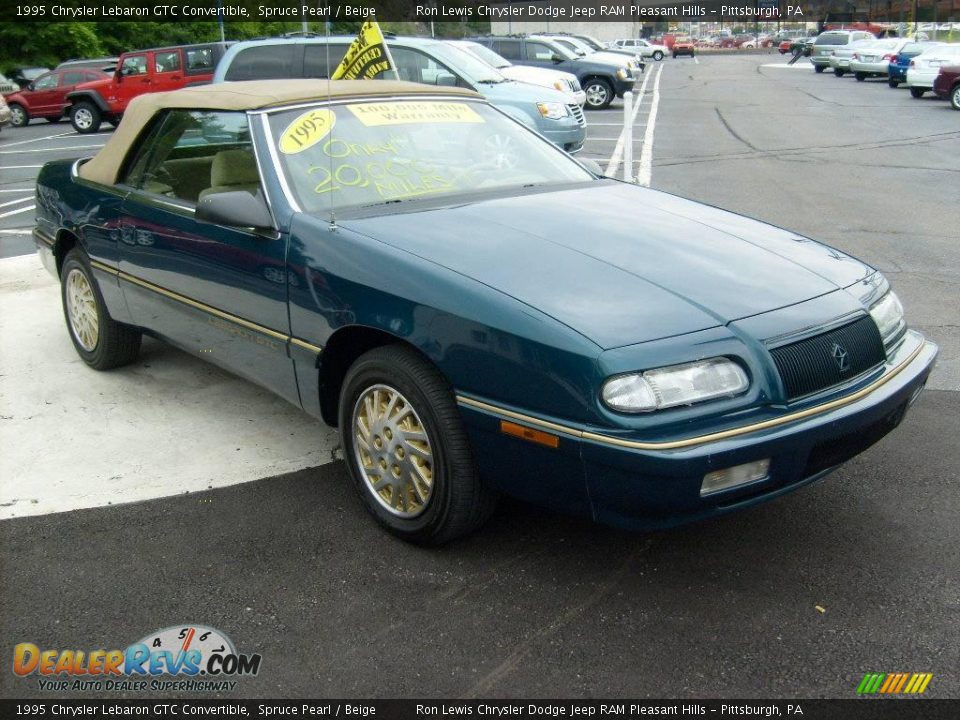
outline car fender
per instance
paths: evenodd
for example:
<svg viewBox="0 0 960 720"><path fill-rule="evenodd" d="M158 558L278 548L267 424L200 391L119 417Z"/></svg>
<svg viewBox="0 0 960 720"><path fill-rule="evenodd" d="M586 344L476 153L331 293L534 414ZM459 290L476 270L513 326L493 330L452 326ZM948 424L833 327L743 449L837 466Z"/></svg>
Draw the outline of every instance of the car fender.
<svg viewBox="0 0 960 720"><path fill-rule="evenodd" d="M88 100L92 102L99 108L101 112L105 113L109 112L109 106L100 94L95 90L76 90L66 94L66 99L70 105L74 105L83 100Z"/></svg>

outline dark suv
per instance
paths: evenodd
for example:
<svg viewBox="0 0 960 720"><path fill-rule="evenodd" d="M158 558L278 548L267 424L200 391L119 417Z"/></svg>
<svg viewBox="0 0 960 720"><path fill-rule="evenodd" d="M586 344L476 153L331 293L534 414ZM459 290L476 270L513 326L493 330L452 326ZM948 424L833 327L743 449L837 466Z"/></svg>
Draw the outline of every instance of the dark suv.
<svg viewBox="0 0 960 720"><path fill-rule="evenodd" d="M475 42L485 45L515 64L550 68L572 73L576 75L586 95L586 106L591 109L603 109L609 106L614 97L622 97L625 92L632 89L636 79L625 63L620 64L578 56L552 38L540 36L491 36L470 38Z"/></svg>

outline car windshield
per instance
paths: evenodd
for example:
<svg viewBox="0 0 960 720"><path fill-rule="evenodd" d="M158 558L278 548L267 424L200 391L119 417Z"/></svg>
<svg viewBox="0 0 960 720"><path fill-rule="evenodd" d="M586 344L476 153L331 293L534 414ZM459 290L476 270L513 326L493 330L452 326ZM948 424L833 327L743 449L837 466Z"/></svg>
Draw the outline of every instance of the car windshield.
<svg viewBox="0 0 960 720"><path fill-rule="evenodd" d="M817 45L844 45L848 43L849 36L845 33L823 33L816 38L815 43Z"/></svg>
<svg viewBox="0 0 960 720"><path fill-rule="evenodd" d="M581 35L577 36L581 41L595 50L604 50L604 45L600 41L595 38L591 36Z"/></svg>
<svg viewBox="0 0 960 720"><path fill-rule="evenodd" d="M508 81L503 75L484 61L479 59L467 51L446 43L438 43L430 48L437 58L459 71L468 81L481 84L494 84Z"/></svg>
<svg viewBox="0 0 960 720"><path fill-rule="evenodd" d="M484 103L465 99L369 101L277 111L269 116L269 126L281 169L299 205L308 213L325 214L337 209L367 207L422 198L463 195L477 192L590 181L594 177L561 150Z"/></svg>
<svg viewBox="0 0 960 720"><path fill-rule="evenodd" d="M512 63L485 46L477 43L463 41L455 44L454 47L465 51L475 56L475 57L497 69L511 67Z"/></svg>

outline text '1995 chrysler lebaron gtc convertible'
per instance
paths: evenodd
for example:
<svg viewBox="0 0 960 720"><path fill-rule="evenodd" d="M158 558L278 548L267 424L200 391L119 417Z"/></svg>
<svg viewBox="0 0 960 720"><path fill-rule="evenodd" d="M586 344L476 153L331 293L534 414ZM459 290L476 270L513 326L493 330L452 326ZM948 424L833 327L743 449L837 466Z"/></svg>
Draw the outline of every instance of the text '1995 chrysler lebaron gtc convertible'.
<svg viewBox="0 0 960 720"><path fill-rule="evenodd" d="M926 382L938 349L905 324L900 303L881 274L853 257L794 233L668 194L604 178L469 91L386 81L270 81L207 86L138 97L96 158L45 164L38 181L36 241L45 264L60 279L67 328L84 362L101 371L135 360L143 333L163 339L262 385L340 430L346 463L365 506L390 531L412 542L437 545L474 530L489 516L499 493L622 527L650 529L713 516L783 494L825 475L896 427Z"/></svg>

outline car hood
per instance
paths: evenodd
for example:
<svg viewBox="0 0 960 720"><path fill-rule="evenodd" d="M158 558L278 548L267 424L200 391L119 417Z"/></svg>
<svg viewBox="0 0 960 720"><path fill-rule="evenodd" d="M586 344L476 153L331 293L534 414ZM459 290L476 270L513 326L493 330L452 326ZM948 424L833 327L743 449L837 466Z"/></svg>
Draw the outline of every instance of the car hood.
<svg viewBox="0 0 960 720"><path fill-rule="evenodd" d="M552 87L554 82L558 80L564 80L570 82L576 80L576 76L570 73L531 66L512 65L499 70L504 76L516 81L532 83Z"/></svg>
<svg viewBox="0 0 960 720"><path fill-rule="evenodd" d="M479 84L474 88L493 104L502 103L529 103L533 104L539 102L556 102L565 103L569 102L568 94L551 87L509 79L503 82L491 84ZM534 107L531 112L536 112Z"/></svg>
<svg viewBox="0 0 960 720"><path fill-rule="evenodd" d="M856 259L791 232L662 192L601 180L586 187L475 202L451 207L342 221L343 225L492 287L556 319L606 349L697 331L794 304L844 288L870 274L873 270Z"/></svg>

